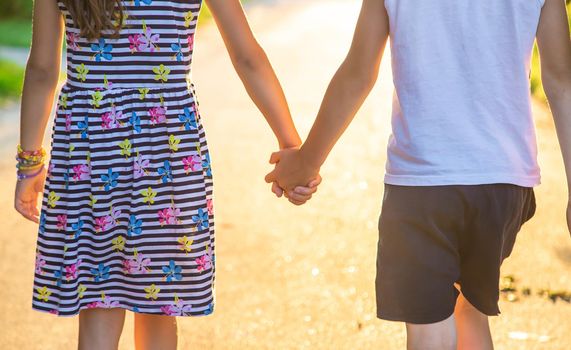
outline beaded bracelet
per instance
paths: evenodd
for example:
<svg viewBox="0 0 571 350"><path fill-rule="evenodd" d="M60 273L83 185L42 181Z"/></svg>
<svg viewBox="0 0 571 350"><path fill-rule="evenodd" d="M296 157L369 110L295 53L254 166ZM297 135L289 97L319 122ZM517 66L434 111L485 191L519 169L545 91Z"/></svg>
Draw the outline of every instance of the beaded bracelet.
<svg viewBox="0 0 571 350"><path fill-rule="evenodd" d="M18 181L20 181L38 176L44 170L44 166L42 165L37 172L31 173L29 174L23 173L19 171L17 173L17 177Z"/></svg>

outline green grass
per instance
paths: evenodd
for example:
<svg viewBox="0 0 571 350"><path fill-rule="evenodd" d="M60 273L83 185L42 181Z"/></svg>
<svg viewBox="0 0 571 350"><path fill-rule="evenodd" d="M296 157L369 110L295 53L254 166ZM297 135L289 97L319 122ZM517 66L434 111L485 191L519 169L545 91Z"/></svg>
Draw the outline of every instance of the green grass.
<svg viewBox="0 0 571 350"><path fill-rule="evenodd" d="M29 47L31 42L31 19L0 19L0 33L3 33L0 36L0 45L18 47Z"/></svg>
<svg viewBox="0 0 571 350"><path fill-rule="evenodd" d="M8 98L12 98L17 97L21 94L23 83L24 69L18 65L8 61L0 60L0 100Z"/></svg>

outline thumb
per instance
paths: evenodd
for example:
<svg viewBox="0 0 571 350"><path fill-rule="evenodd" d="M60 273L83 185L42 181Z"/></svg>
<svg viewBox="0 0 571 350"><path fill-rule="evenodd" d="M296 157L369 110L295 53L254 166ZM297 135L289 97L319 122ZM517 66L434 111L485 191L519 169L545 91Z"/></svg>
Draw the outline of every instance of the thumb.
<svg viewBox="0 0 571 350"><path fill-rule="evenodd" d="M281 158L281 152L275 152L271 154L270 160L270 164L277 164Z"/></svg>

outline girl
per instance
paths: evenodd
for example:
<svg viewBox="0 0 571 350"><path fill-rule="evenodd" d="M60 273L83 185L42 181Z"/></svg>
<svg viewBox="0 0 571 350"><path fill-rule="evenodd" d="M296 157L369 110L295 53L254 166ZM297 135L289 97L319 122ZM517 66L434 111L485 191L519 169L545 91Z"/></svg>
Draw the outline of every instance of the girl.
<svg viewBox="0 0 571 350"><path fill-rule="evenodd" d="M33 309L63 316L79 315L79 349L113 349L117 347L126 310L135 312L135 341L138 349L175 349L177 341L175 316L198 316L212 314L214 306L213 287L215 266L211 162L193 85L188 80L197 20L202 0L42 0L35 3L32 51L27 66L21 116L21 144L18 148L18 179L15 202L16 210L39 225L33 297ZM235 67L247 90L274 132L281 148L298 147L300 139L292 122L284 94L267 58L250 31L239 0L208 0ZM59 75L62 41L65 36L67 47L67 80L61 91L53 128L49 167L44 168L46 153L41 146ZM320 180L316 181L299 194L290 193L289 200L299 205L310 198ZM36 207L38 193L44 194L40 213ZM282 191L274 184L273 191L279 195Z"/></svg>

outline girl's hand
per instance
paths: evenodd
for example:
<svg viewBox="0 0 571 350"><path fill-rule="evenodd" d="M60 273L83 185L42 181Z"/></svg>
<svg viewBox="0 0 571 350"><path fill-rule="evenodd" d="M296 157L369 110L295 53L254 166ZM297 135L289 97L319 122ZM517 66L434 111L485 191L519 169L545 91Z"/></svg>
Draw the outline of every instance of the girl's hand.
<svg viewBox="0 0 571 350"><path fill-rule="evenodd" d="M571 233L571 198L570 196L568 203L566 215L567 225L570 235Z"/></svg>
<svg viewBox="0 0 571 350"><path fill-rule="evenodd" d="M297 187L293 190L289 191L285 194L288 199L292 204L300 206L304 204L311 199L313 195L317 192L318 187L321 183L322 179L320 175L319 175L306 186L308 187L300 186Z"/></svg>
<svg viewBox="0 0 571 350"><path fill-rule="evenodd" d="M46 174L45 166L39 174L31 178L18 181L16 185L15 196L15 201L14 205L16 210L27 219L36 223L39 223L39 219L40 213L38 207L38 201L39 193L43 192Z"/></svg>

